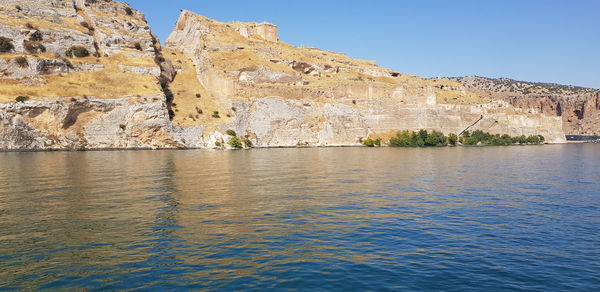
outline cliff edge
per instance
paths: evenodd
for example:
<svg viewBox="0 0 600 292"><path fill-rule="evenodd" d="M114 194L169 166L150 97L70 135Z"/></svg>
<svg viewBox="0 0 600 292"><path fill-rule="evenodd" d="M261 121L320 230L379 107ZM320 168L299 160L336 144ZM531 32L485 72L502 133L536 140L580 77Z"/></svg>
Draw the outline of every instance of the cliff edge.
<svg viewBox="0 0 600 292"><path fill-rule="evenodd" d="M37 1L5 0L0 3L0 150L19 150L138 148L221 148L232 137L225 132L232 130L258 147L305 146L358 146L362 140L371 137L385 137L399 130L440 130L446 133L458 133L467 129L514 135L544 135L549 142L560 143L565 141L561 118L537 108L526 108L502 99L494 99L471 90L459 82L447 79L432 80L404 74L378 66L375 62L352 59L344 54L311 48L295 47L280 41L276 25L268 23L222 23L184 10L163 48L152 33L142 13L121 2L106 0L53 0Z"/></svg>

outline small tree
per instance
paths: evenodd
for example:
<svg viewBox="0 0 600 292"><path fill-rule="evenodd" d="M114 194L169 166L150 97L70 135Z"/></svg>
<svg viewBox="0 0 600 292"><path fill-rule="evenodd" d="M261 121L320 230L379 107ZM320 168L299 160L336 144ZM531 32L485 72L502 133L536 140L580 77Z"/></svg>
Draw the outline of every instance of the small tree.
<svg viewBox="0 0 600 292"><path fill-rule="evenodd" d="M458 136L456 134L452 133L451 132L448 136L447 140L447 144L452 145L456 145L458 141Z"/></svg>
<svg viewBox="0 0 600 292"><path fill-rule="evenodd" d="M426 146L442 146L446 145L447 137L443 135L444 134L438 131L434 131L430 133L424 141Z"/></svg>
<svg viewBox="0 0 600 292"><path fill-rule="evenodd" d="M228 144L229 145L233 148L235 149L239 149L243 147L242 144L241 140L237 137L231 137L233 138L229 139Z"/></svg>
<svg viewBox="0 0 600 292"><path fill-rule="evenodd" d="M12 51L14 48L13 44L11 39L3 37L0 37L0 53L4 53Z"/></svg>
<svg viewBox="0 0 600 292"><path fill-rule="evenodd" d="M253 144L251 140L247 137L243 139L243 144L244 142L245 147L250 148L254 147L253 146Z"/></svg>

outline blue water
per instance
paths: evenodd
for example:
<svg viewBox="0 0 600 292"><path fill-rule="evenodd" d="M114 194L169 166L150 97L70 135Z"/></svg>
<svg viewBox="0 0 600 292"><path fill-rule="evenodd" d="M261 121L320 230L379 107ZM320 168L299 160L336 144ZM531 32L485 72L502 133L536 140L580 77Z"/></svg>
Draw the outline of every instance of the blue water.
<svg viewBox="0 0 600 292"><path fill-rule="evenodd" d="M27 153L0 153L0 290L233 290L372 291L600 291L600 145L576 145L402 149L381 148L271 149L244 151L142 151Z"/></svg>

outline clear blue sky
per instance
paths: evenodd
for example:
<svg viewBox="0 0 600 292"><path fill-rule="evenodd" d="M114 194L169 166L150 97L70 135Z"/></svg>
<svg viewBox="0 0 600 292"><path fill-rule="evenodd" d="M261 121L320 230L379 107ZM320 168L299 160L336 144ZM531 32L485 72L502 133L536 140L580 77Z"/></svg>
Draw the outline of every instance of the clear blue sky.
<svg viewBox="0 0 600 292"><path fill-rule="evenodd" d="M506 0L498 1L476 0L361 0L230 0L178 0L166 1L126 0L135 8L144 11L153 30L163 42L175 24L181 9L186 9L220 21L267 21L278 25L281 39L289 44L311 46L345 53L352 57L377 61L381 65L405 73L428 77L474 75L492 77L507 77L520 80L551 82L600 88L600 0Z"/></svg>

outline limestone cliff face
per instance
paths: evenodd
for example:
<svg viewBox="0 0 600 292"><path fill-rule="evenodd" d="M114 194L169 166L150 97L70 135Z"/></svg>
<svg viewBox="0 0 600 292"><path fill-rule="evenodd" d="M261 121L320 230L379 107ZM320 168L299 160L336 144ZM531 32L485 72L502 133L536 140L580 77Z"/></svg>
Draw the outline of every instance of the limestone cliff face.
<svg viewBox="0 0 600 292"><path fill-rule="evenodd" d="M148 27L143 14L120 2L105 0L0 0L0 48L4 48L0 55L0 150L143 148L223 148L231 137L224 133L231 128L260 147L299 146L356 146L366 137L384 136L398 130L441 130L446 133L459 133L466 129L480 129L494 133L518 135L542 134L551 142L565 142L561 118L542 109L515 106L508 101L482 98L457 82L445 79L430 80L404 74L377 66L375 62L352 59L342 54L310 48L299 48L280 42L276 25L265 23L221 23L184 10L165 47L161 47Z"/></svg>
<svg viewBox="0 0 600 292"><path fill-rule="evenodd" d="M247 34L240 23L220 23L185 10L166 43L168 49L186 54L194 63L197 76L201 84L231 118L223 122L222 126L234 128L237 132L252 138L255 145L264 147L308 145L328 146L339 145L358 145L360 140L372 136L380 136L398 130L441 130L446 133L459 133L468 128L472 130L479 129L494 133L518 135L542 134L550 141L559 143L565 141L560 118L534 109L517 108L504 101L488 101L470 92L461 84L445 79L429 80L396 72L378 66L373 62L352 59L342 54L310 48L297 48L281 42L272 34ZM257 24L245 24L255 28Z"/></svg>
<svg viewBox="0 0 600 292"><path fill-rule="evenodd" d="M518 108L536 110L547 115L561 117L565 133L571 135L600 135L600 90L589 88L553 84L518 81L505 78L495 79L480 77L451 78L463 84L469 89L491 99L503 100Z"/></svg>
<svg viewBox="0 0 600 292"><path fill-rule="evenodd" d="M1 0L0 37L10 44L0 56L0 149L10 150L133 148L174 148L202 146L198 140L203 127L185 129L175 126L170 122L165 96L158 79L164 75L160 60L160 48L146 23L143 14L120 2L84 0L57 0L39 1Z"/></svg>

